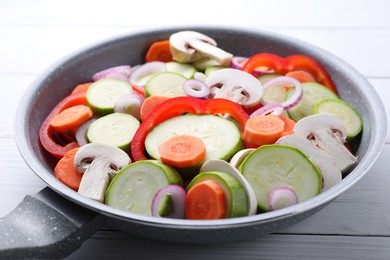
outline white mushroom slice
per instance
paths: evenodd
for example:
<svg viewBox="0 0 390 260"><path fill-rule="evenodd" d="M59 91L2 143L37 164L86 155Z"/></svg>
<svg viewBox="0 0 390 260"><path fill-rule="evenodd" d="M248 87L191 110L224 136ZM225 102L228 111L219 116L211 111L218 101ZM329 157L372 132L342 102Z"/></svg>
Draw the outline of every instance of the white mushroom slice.
<svg viewBox="0 0 390 260"><path fill-rule="evenodd" d="M232 157L229 162L232 166L238 169L239 166L248 155L256 149L253 148L249 148L238 151L236 154L235 153Z"/></svg>
<svg viewBox="0 0 390 260"><path fill-rule="evenodd" d="M313 163L318 169L321 173L323 181L323 186L322 190L323 192L342 180L342 174L339 168L334 161L330 156L330 155L316 147L313 143L303 137L295 135L289 135L278 139L276 143L280 144L293 146L297 148L303 152Z"/></svg>
<svg viewBox="0 0 390 260"><path fill-rule="evenodd" d="M79 172L84 174L83 175L78 192L79 193L84 196L103 203L105 192L109 184L111 179L115 173L130 163L131 160L126 152L116 147L99 143L90 143L83 146L76 153L74 161L74 165Z"/></svg>
<svg viewBox="0 0 390 260"><path fill-rule="evenodd" d="M248 202L248 215L252 215L256 214L257 208L257 200L254 192L251 186L248 182L239 171L227 162L223 160L217 159L213 159L205 162L202 166L199 172L218 171L228 173L237 179L245 189L247 194Z"/></svg>
<svg viewBox="0 0 390 260"><path fill-rule="evenodd" d="M356 164L357 159L344 145L346 138L346 130L343 121L335 115L324 113L322 114L317 114L305 117L298 121L294 129L295 135L301 136L312 142L315 146L329 154L338 166L343 174Z"/></svg>
<svg viewBox="0 0 390 260"><path fill-rule="evenodd" d="M214 72L207 77L205 81L209 87L211 91L211 97L216 98L223 98L228 99L237 103L243 106L248 107L253 106L259 103L263 94L263 89L261 84L259 80L250 74L247 73L240 70L229 68L224 68L226 69L221 69Z"/></svg>
<svg viewBox="0 0 390 260"><path fill-rule="evenodd" d="M108 161L108 157L107 160L96 160L92 161L92 162L88 168L84 173L79 186L78 193L88 198L104 203L105 192L111 180L110 174L106 172L111 170ZM103 157L99 158L102 159Z"/></svg>
<svg viewBox="0 0 390 260"><path fill-rule="evenodd" d="M171 52L173 57L176 61L184 63L193 62L200 60L203 58L210 58L218 62L219 65L228 65L232 59L233 55L217 47L215 40L206 35L202 34L198 32L190 31L183 31L172 34L169 40L170 44Z"/></svg>

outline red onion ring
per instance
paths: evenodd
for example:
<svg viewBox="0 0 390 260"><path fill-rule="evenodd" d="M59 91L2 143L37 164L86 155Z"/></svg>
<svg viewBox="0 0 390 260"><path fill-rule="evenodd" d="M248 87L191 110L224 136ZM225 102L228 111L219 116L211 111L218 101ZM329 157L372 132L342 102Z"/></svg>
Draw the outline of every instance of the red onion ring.
<svg viewBox="0 0 390 260"><path fill-rule="evenodd" d="M296 194L291 188L287 187L277 187L272 190L269 195L268 200L269 205L272 210L275 210L283 208L289 206L294 205L298 203L298 198Z"/></svg>
<svg viewBox="0 0 390 260"><path fill-rule="evenodd" d="M137 94L133 93L131 94L126 94L122 96L117 99L114 105L114 112L123 113L129 114L140 120L140 112L141 106L144 100L144 98Z"/></svg>
<svg viewBox="0 0 390 260"><path fill-rule="evenodd" d="M232 68L241 70L243 68L243 64L245 64L245 63L248 59L247 57L235 56L231 59L230 67Z"/></svg>
<svg viewBox="0 0 390 260"><path fill-rule="evenodd" d="M152 216L161 217L159 214L159 205L161 201L165 195L170 195L173 204L173 208L171 213L164 217L173 218L177 218L184 219L185 217L185 204L186 192L183 187L173 184L164 187L157 191L152 200Z"/></svg>
<svg viewBox="0 0 390 260"><path fill-rule="evenodd" d="M286 76L280 76L273 78L263 84L264 91L268 88L272 87L276 85L290 85L294 86L294 94L287 100L281 103L282 107L283 106L284 110L286 110L290 109L299 103L303 97L303 90L302 86L300 82L294 78Z"/></svg>
<svg viewBox="0 0 390 260"><path fill-rule="evenodd" d="M164 62L154 61L152 62L148 62L140 66L130 74L129 79L130 84L132 85L136 85L143 88L144 84L139 82L141 81L140 80L145 77L153 74L161 72L166 71L166 65Z"/></svg>
<svg viewBox="0 0 390 260"><path fill-rule="evenodd" d="M251 117L262 115L266 115L270 114L277 115L281 115L284 110L284 108L281 103L276 102L274 103L267 104L254 111L250 116Z"/></svg>
<svg viewBox="0 0 390 260"><path fill-rule="evenodd" d="M87 133L89 126L98 118L92 118L88 120L81 125L80 125L75 134L75 138L78 144L81 146L88 144Z"/></svg>
<svg viewBox="0 0 390 260"><path fill-rule="evenodd" d="M122 66L117 66L106 69L98 72L93 75L92 78L93 81L96 81L100 79L105 78L109 76L112 77L115 75L117 76L113 78L120 77L119 74L124 75L122 76L126 79L124 80L127 81L127 78L130 74L131 70L131 66L127 65L120 65Z"/></svg>
<svg viewBox="0 0 390 260"><path fill-rule="evenodd" d="M191 80L186 80L183 85L184 92L189 96L199 98L205 98L210 94L210 90L207 84L203 81L194 79L189 79Z"/></svg>
<svg viewBox="0 0 390 260"><path fill-rule="evenodd" d="M231 61L230 66L232 68L242 70L243 66L248 59L247 57L235 56L234 56ZM252 74L253 76L258 77L265 74L272 73L273 71L274 70L269 70L255 69Z"/></svg>
<svg viewBox="0 0 390 260"><path fill-rule="evenodd" d="M114 72L116 71L112 72L111 72L107 74L104 78L113 78L121 80L128 82L128 76L122 73L118 72Z"/></svg>

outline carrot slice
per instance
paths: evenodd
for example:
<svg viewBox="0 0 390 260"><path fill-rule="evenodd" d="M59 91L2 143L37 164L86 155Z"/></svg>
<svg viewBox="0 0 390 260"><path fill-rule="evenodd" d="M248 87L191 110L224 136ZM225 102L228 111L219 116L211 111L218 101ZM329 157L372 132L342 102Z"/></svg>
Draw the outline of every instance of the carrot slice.
<svg viewBox="0 0 390 260"><path fill-rule="evenodd" d="M284 129L284 125L285 125L284 121L277 116L271 114L269 115L262 115L253 117L248 120L245 126L243 135L243 139L245 143L257 145L271 144L281 137Z"/></svg>
<svg viewBox="0 0 390 260"><path fill-rule="evenodd" d="M88 83L83 83L78 85L72 90L71 94L77 93L81 92L86 93L89 87L89 86L93 84L93 82L86 82Z"/></svg>
<svg viewBox="0 0 390 260"><path fill-rule="evenodd" d="M151 96L147 98L146 98L142 104L140 110L140 117L143 122L150 114L152 112L156 109L156 107L162 103L170 98L166 96Z"/></svg>
<svg viewBox="0 0 390 260"><path fill-rule="evenodd" d="M295 71L288 72L285 76L287 76L292 77L296 79L300 82L302 83L307 82L316 82L315 78L309 73L305 71L299 70Z"/></svg>
<svg viewBox="0 0 390 260"><path fill-rule="evenodd" d="M294 133L294 129L296 122L293 120L287 117L283 116L279 115L281 116L277 116L284 122L284 129L282 135L283 136L290 135Z"/></svg>
<svg viewBox="0 0 390 260"><path fill-rule="evenodd" d="M170 45L169 40L165 40L161 41L158 41L153 43L149 48L146 54L145 59L146 62L157 61L168 62L173 61L173 58L170 49Z"/></svg>
<svg viewBox="0 0 390 260"><path fill-rule="evenodd" d="M76 191L78 191L79 186L82 178L82 174L80 174L74 166L74 159L76 152L80 149L78 148L74 148L66 153L63 157L59 160L54 169L54 174L57 179L64 184L70 188Z"/></svg>
<svg viewBox="0 0 390 260"><path fill-rule="evenodd" d="M158 146L158 150L160 158L162 162L179 168L194 166L199 163L203 161L206 155L206 148L203 140L197 137L189 135L177 135L170 138Z"/></svg>
<svg viewBox="0 0 390 260"><path fill-rule="evenodd" d="M61 112L54 117L52 119L50 122L50 126L56 131L61 132L65 132L67 131L76 129L78 127L83 123L92 117L93 113L93 112L88 106L82 105L77 105L66 109Z"/></svg>
<svg viewBox="0 0 390 260"><path fill-rule="evenodd" d="M225 217L227 213L226 197L223 188L219 184L212 180L205 180L195 185L188 191L185 203L186 207L186 219L220 219Z"/></svg>

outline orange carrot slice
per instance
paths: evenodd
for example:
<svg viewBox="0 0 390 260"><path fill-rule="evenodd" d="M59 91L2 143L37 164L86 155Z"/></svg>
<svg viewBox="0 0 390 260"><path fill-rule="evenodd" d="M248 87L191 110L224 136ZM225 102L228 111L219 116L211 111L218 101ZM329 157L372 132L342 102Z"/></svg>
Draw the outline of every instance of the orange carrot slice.
<svg viewBox="0 0 390 260"><path fill-rule="evenodd" d="M246 124L243 134L243 138L244 142L251 144L258 145L271 144L281 137L283 132L285 123L277 116L271 114L269 115L262 115L253 117L249 119Z"/></svg>
<svg viewBox="0 0 390 260"><path fill-rule="evenodd" d="M286 74L285 76L287 76L292 77L296 79L300 82L302 83L307 82L316 82L315 78L309 73L305 71L298 70L296 71L292 71Z"/></svg>
<svg viewBox="0 0 390 260"><path fill-rule="evenodd" d="M227 213L226 197L223 188L219 184L212 180L205 180L195 185L188 191L185 203L186 207L186 219L220 219L225 217Z"/></svg>
<svg viewBox="0 0 390 260"><path fill-rule="evenodd" d="M66 153L63 157L59 160L54 169L54 174L57 179L64 184L70 188L76 191L78 191L79 186L82 178L82 174L80 174L74 166L74 159L76 152L80 149L78 148L74 148Z"/></svg>
<svg viewBox="0 0 390 260"><path fill-rule="evenodd" d="M82 105L77 105L66 109L61 112L54 117L52 119L50 122L50 126L56 131L60 132L64 132L76 129L77 128L83 123L92 117L93 113L93 112L88 106Z"/></svg>
<svg viewBox="0 0 390 260"><path fill-rule="evenodd" d="M197 137L189 135L177 135L170 138L158 146L158 150L160 158L162 162L179 168L194 166L199 163L203 161L206 155L206 148L203 140Z"/></svg>
<svg viewBox="0 0 390 260"><path fill-rule="evenodd" d="M146 62L156 61L167 62L173 61L173 58L170 49L170 45L169 40L165 40L161 41L158 41L153 43L149 48L146 54L145 59Z"/></svg>
<svg viewBox="0 0 390 260"><path fill-rule="evenodd" d="M90 85L92 85L93 82L86 82L88 83L83 83L78 85L72 90L71 94L77 93L81 92L86 93Z"/></svg>
<svg viewBox="0 0 390 260"><path fill-rule="evenodd" d="M152 112L156 109L156 107L162 103L170 98L166 96L151 96L147 98L146 98L142 104L141 106L140 113L140 117L143 122L150 114Z"/></svg>
<svg viewBox="0 0 390 260"><path fill-rule="evenodd" d="M294 129L296 122L293 120L287 117L283 116L279 115L281 116L277 116L284 122L284 129L282 135L283 136L290 135L294 133Z"/></svg>

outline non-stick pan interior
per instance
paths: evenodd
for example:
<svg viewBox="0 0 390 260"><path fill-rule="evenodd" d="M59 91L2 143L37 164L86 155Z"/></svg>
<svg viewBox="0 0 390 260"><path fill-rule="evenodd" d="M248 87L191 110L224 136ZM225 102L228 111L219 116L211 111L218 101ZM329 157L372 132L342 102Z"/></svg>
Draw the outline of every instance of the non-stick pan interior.
<svg viewBox="0 0 390 260"><path fill-rule="evenodd" d="M239 28L228 29L222 28L179 28L173 28L136 33L115 38L78 51L66 57L43 72L30 86L20 102L17 113L15 132L17 143L22 155L32 170L44 180L51 188L65 197L92 210L99 212L113 219L117 219L120 227L125 230L127 225L133 227L126 231L137 233L145 231L145 227L157 228L168 232L173 230L187 232L192 236L203 236L203 231L211 232L223 229L225 233L237 229L255 234L267 233L272 232L296 222L316 212L351 186L364 175L378 156L383 145L386 131L386 116L380 100L374 89L363 76L343 61L331 54L316 47L298 40L264 31L252 31ZM149 45L156 40L168 39L171 34L181 30L194 30L206 34L215 39L219 46L237 56L244 56L248 57L258 52L269 52L284 56L295 54L303 54L308 55L319 61L332 77L342 98L356 107L358 111L363 117L364 129L361 135L351 144L359 159L359 164L344 180L329 190L312 199L294 206L272 212L248 217L210 221L193 221L148 217L118 210L85 198L68 188L55 179L52 170L56 162L40 145L38 134L40 126L53 107L63 98L68 95L73 87L80 83L90 81L93 74L100 70L118 65L128 64L133 66L144 62L143 58ZM160 235L155 238L161 239Z"/></svg>

